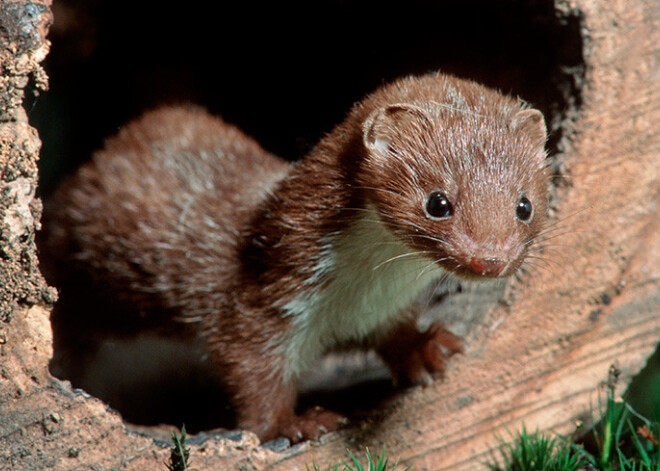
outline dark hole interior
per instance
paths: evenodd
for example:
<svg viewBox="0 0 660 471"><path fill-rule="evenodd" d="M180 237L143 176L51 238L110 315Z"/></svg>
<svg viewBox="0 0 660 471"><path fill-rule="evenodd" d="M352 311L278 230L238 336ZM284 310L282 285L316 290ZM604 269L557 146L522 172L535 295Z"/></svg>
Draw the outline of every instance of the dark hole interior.
<svg viewBox="0 0 660 471"><path fill-rule="evenodd" d="M551 129L549 153L556 156L565 122L581 104L581 82L584 70L580 13L558 8L553 1L452 0L388 5L378 2L319 1L284 7L280 2L195 2L168 4L152 0L59 0L53 4L55 20L50 37L53 45L46 64L51 90L28 103L32 123L38 128L43 144L41 163L41 193L46 199L64 175L71 172L127 120L160 103L195 102L237 125L271 151L292 161L301 157L343 117L352 104L380 84L403 75L439 70L476 80L520 97L542 110ZM85 355L61 355L65 363L57 373L117 408L127 421L139 424L184 423L191 432L232 424L225 400L199 364L177 365L178 375L158 374L136 386L126 386L111 375L122 374L110 369L105 379L115 387L97 388L84 382ZM392 389L381 379L337 392L324 392L303 397L302 404L320 403L351 413L389 395ZM58 335L67 328L65 312L81 298L65 293L53 319L58 357ZM140 351L118 359L117 363L140 363Z"/></svg>

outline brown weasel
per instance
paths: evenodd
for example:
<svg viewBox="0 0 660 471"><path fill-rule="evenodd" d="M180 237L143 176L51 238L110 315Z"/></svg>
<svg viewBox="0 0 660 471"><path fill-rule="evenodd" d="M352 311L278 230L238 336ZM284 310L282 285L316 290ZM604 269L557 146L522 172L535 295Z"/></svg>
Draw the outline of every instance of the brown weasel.
<svg viewBox="0 0 660 471"><path fill-rule="evenodd" d="M212 363L229 390L241 427L256 432L263 441L284 435L296 442L336 428L340 415L316 408L296 416L296 377L316 358L340 345L377 349L396 377L421 383L443 368L448 355L460 350L460 341L438 325L419 333L416 310L410 308L420 291L433 280L447 275L473 279L504 277L517 271L546 220L548 176L545 151L546 129L542 114L518 100L469 81L435 73L401 79L381 88L354 106L346 118L301 161L290 164L268 153L235 128L195 108L164 108L147 114L122 129L94 158L62 186L50 205L48 247L62 259L87 272L103 290L145 310L160 310L196 323Z"/></svg>

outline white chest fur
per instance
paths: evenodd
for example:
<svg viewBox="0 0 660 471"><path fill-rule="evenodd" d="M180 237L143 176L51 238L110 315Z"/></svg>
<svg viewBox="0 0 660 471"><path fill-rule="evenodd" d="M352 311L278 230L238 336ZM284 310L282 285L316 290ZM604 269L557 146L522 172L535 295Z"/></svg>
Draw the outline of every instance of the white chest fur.
<svg viewBox="0 0 660 471"><path fill-rule="evenodd" d="M293 317L293 327L286 342L287 375L298 375L312 362L334 345L358 341L379 331L386 331L396 323L400 311L409 306L427 285L442 274L441 269L428 258L416 253L399 241L388 231L374 211L369 210L344 233L328 236L323 252L315 267L315 277L324 281L319 285L306 289L284 306L286 313Z"/></svg>

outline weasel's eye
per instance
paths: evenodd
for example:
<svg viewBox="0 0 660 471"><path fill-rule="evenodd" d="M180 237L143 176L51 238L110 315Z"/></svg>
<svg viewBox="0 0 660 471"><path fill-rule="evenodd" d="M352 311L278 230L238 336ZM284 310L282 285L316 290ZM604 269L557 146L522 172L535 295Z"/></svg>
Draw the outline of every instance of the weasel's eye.
<svg viewBox="0 0 660 471"><path fill-rule="evenodd" d="M531 203L524 195L519 201L516 208L516 215L519 220L524 222L528 222L531 218L533 213L533 208Z"/></svg>
<svg viewBox="0 0 660 471"><path fill-rule="evenodd" d="M453 209L451 204L446 196L441 192L436 192L431 193L428 197L426 205L426 211L428 215L434 218L446 218L450 217L453 213Z"/></svg>

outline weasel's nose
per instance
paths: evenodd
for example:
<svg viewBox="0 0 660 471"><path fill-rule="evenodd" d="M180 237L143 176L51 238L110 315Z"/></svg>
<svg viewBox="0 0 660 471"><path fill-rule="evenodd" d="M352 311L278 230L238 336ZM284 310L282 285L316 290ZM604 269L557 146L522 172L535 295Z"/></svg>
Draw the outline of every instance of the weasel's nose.
<svg viewBox="0 0 660 471"><path fill-rule="evenodd" d="M497 277L503 272L508 263L503 260L495 258L480 258L472 257L470 262L470 266L473 271L480 275L490 277Z"/></svg>

